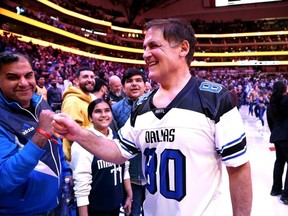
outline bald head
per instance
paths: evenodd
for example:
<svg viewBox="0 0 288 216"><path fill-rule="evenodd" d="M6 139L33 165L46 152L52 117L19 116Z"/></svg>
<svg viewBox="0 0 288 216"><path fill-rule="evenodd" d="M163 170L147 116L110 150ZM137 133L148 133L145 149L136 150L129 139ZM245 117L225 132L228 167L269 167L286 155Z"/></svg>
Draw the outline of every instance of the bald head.
<svg viewBox="0 0 288 216"><path fill-rule="evenodd" d="M114 75L112 75L109 79L109 85L110 91L112 91L115 95L119 96L121 95L122 87L121 80L118 76Z"/></svg>
<svg viewBox="0 0 288 216"><path fill-rule="evenodd" d="M109 79L109 85L117 84L118 86L119 82L121 85L121 80L118 76L114 75L112 75Z"/></svg>

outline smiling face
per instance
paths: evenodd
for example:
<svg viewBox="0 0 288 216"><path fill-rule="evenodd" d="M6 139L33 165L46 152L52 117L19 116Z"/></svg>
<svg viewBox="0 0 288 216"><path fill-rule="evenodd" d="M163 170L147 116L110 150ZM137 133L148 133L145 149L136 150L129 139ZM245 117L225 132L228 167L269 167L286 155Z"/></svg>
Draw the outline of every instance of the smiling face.
<svg viewBox="0 0 288 216"><path fill-rule="evenodd" d="M101 102L96 104L93 110L92 114L89 118L90 121L92 121L94 128L103 134L107 136L108 134L108 128L112 120L112 112L110 107L108 103L104 101Z"/></svg>
<svg viewBox="0 0 288 216"><path fill-rule="evenodd" d="M149 71L149 78L159 83L162 79L161 78L168 76L170 72L177 70L177 63L180 57L181 47L179 43L177 44L173 42L169 43L170 42L164 39L163 34L161 30L156 28L150 28L146 33L143 45L144 49L144 53L143 57L148 67Z"/></svg>
<svg viewBox="0 0 288 216"><path fill-rule="evenodd" d="M3 65L0 72L0 88L5 98L10 101L14 101L19 103L23 108L28 108L30 105L30 101L36 89L36 82L35 78L34 73L30 64L28 60L21 56L19 56L19 60L15 62Z"/></svg>
<svg viewBox="0 0 288 216"><path fill-rule="evenodd" d="M95 75L93 71L88 70L84 70L80 72L79 77L75 79L76 82L80 89L86 94L88 94L93 91L95 83Z"/></svg>
<svg viewBox="0 0 288 216"><path fill-rule="evenodd" d="M145 88L145 84L143 79L141 75L135 75L131 77L126 79L124 84L124 88L123 89L127 97L134 100L139 99L137 98L143 94L144 94Z"/></svg>

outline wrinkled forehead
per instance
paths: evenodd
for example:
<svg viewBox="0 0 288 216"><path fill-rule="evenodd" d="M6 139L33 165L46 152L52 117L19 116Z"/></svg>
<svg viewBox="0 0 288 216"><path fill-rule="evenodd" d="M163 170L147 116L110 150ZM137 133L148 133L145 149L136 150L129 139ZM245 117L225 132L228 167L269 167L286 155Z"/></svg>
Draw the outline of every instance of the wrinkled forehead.
<svg viewBox="0 0 288 216"><path fill-rule="evenodd" d="M153 28L148 29L146 32L144 40L144 43L151 40L160 39L164 39L163 32L161 29L153 27Z"/></svg>

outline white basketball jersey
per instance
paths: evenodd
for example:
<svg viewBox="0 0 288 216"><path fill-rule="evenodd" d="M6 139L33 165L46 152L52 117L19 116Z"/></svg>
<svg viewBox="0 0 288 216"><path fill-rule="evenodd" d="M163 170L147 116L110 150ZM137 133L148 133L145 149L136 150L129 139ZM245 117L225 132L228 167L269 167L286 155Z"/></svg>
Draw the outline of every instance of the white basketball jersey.
<svg viewBox="0 0 288 216"><path fill-rule="evenodd" d="M188 83L167 107L161 109L153 106L152 99L155 92L143 97L135 104L130 118L119 132L122 155L127 158L132 158L136 152L141 151L143 155L142 159L144 174L147 180L147 188L146 199L144 203L144 216L182 215L180 216L207 215L215 211L211 209L218 206L214 203L219 195L219 186L221 182L222 164L234 167L244 164L248 161L246 150L246 138L242 119L238 110L234 105L230 92L218 84L192 77Z"/></svg>

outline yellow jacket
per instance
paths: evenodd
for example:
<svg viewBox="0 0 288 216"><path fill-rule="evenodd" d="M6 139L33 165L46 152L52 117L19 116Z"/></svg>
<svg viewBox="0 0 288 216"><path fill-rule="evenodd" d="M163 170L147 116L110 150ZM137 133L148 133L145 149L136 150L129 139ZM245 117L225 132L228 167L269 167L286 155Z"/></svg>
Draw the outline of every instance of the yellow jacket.
<svg viewBox="0 0 288 216"><path fill-rule="evenodd" d="M73 119L81 126L83 127L87 127L92 125L88 118L88 112L87 110L88 106L92 100L92 96L89 94L90 95L85 94L82 90L73 86L67 88L65 92L63 94L63 101L62 105L61 112L66 113ZM68 141L70 140L63 139L63 149L66 156L66 160L70 162L71 160L71 148L72 142Z"/></svg>

